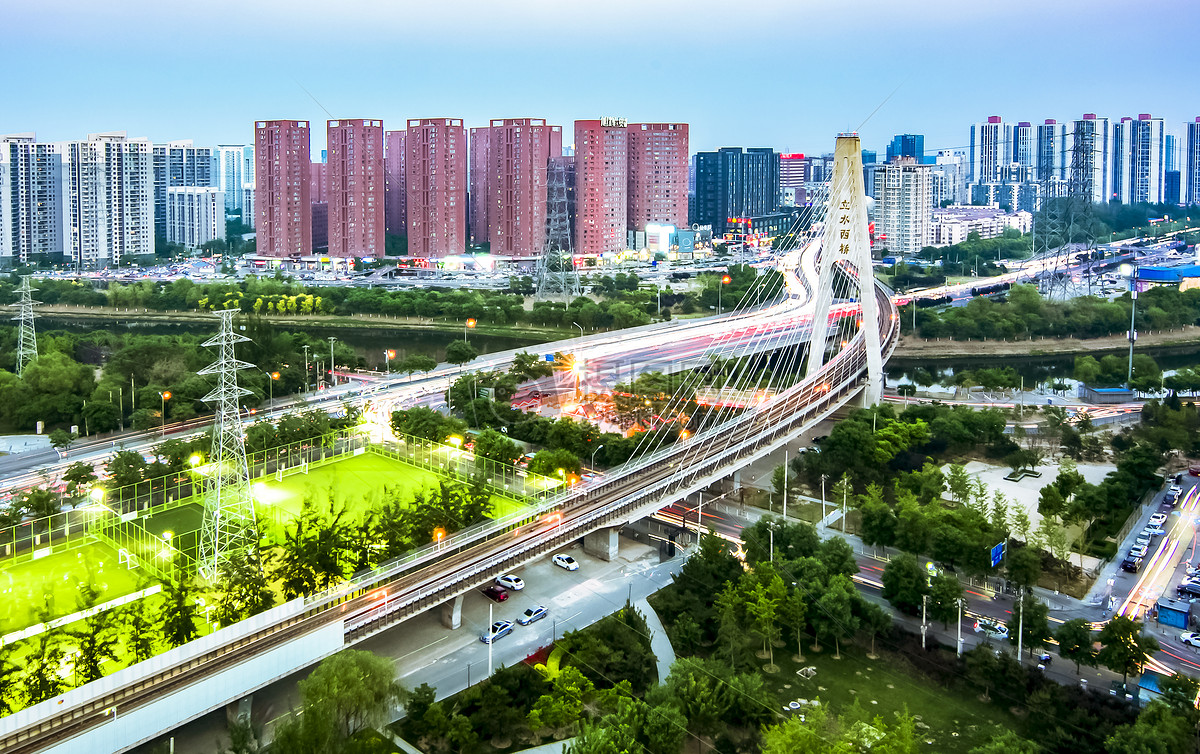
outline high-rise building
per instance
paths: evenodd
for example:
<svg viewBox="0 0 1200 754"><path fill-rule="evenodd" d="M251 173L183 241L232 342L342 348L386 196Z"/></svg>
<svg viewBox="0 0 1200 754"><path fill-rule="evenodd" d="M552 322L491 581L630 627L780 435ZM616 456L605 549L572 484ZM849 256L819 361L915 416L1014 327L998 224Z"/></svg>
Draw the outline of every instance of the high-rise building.
<svg viewBox="0 0 1200 754"><path fill-rule="evenodd" d="M329 230L329 256L343 258L382 257L384 253L384 190L385 186L383 128L381 119L328 120L327 135Z"/></svg>
<svg viewBox="0 0 1200 754"><path fill-rule="evenodd" d="M482 225L472 233L476 243L489 242L491 254L520 257L535 257L541 253L546 243L547 195L547 168L550 160L562 155L562 128L537 118L492 119L488 127L472 129L471 197L473 226L487 221L485 234Z"/></svg>
<svg viewBox="0 0 1200 754"><path fill-rule="evenodd" d="M628 138L627 121L622 118L604 118L592 120L575 120L576 208L576 253L594 255L625 250L628 219Z"/></svg>
<svg viewBox="0 0 1200 754"><path fill-rule="evenodd" d="M780 157L780 180L781 204L785 206L796 206L803 205L806 200L806 185L809 180L809 164L802 153L782 153ZM870 194L869 187L866 193Z"/></svg>
<svg viewBox="0 0 1200 754"><path fill-rule="evenodd" d="M405 159L409 254L421 257L439 257L462 253L466 247L466 161L467 153L466 134L460 118L408 119L405 141Z"/></svg>
<svg viewBox="0 0 1200 754"><path fill-rule="evenodd" d="M470 128L469 159L469 231L471 242L477 244L488 243L490 236L490 212L491 202L489 198L490 150L490 141L491 127L487 126Z"/></svg>
<svg viewBox="0 0 1200 754"><path fill-rule="evenodd" d="M66 190L67 244L63 254L78 267L95 268L120 263L121 257L154 254L154 177L152 144L145 138L128 138L125 132L90 134L86 141L66 142L60 145L67 172Z"/></svg>
<svg viewBox="0 0 1200 754"><path fill-rule="evenodd" d="M1036 166L1036 145L1035 130L1031 123L1026 121L1019 121L1011 130L1012 152L1009 161L1018 165L1022 168L1027 168L1027 173L1031 174Z"/></svg>
<svg viewBox="0 0 1200 754"><path fill-rule="evenodd" d="M1140 113L1137 119L1123 118L1113 128L1112 173L1112 197L1126 204L1139 203L1159 203L1163 201L1163 188L1165 147L1163 119Z"/></svg>
<svg viewBox="0 0 1200 754"><path fill-rule="evenodd" d="M726 147L713 152L697 152L697 178L695 222L712 225L714 237L724 234L734 218L761 217L778 208L780 192L780 155L768 148L754 148ZM821 180L813 176L812 181Z"/></svg>
<svg viewBox="0 0 1200 754"><path fill-rule="evenodd" d="M310 193L310 142L308 121L277 120L256 122L255 161L255 195L257 254L285 258L297 258L312 254L312 211Z"/></svg>
<svg viewBox="0 0 1200 754"><path fill-rule="evenodd" d="M405 235L407 231L405 173L404 165L406 130L385 131L384 138L385 149L384 158L384 179L385 183L384 196L385 233L393 235Z"/></svg>
<svg viewBox="0 0 1200 754"><path fill-rule="evenodd" d="M966 204L970 202L970 196L968 190L969 156L966 150L940 150L935 157L934 174L940 173L942 177L940 194L935 193L934 204L939 206L943 201L948 200L955 204Z"/></svg>
<svg viewBox="0 0 1200 754"><path fill-rule="evenodd" d="M1112 162L1113 147L1112 140L1112 130L1108 117L1098 117L1093 113L1085 113L1081 118L1072 121L1068 153L1068 179L1073 193L1083 192L1084 197L1095 203L1108 201L1111 196Z"/></svg>
<svg viewBox="0 0 1200 754"><path fill-rule="evenodd" d="M1179 160L1179 145L1177 136L1170 133L1164 133L1164 171L1177 171L1180 169Z"/></svg>
<svg viewBox="0 0 1200 754"><path fill-rule="evenodd" d="M225 197L226 211L243 211L243 223L249 226L253 226L253 218L244 210L243 185L253 182L253 147L244 145L217 145L214 158L217 172L216 183Z"/></svg>
<svg viewBox="0 0 1200 754"><path fill-rule="evenodd" d="M309 168L310 194L310 200L313 204L328 202L329 195L328 164L324 162L311 162Z"/></svg>
<svg viewBox="0 0 1200 754"><path fill-rule="evenodd" d="M985 122L972 124L970 139L970 155L971 165L970 182L975 183L984 183L1000 181L1002 168L1012 162L1012 126L1003 122L1001 116L989 116Z"/></svg>
<svg viewBox="0 0 1200 754"><path fill-rule="evenodd" d="M155 237L166 237L167 191L169 187L205 187L216 186L218 182L214 173L213 149L205 147L194 147L191 140L179 140L153 145L154 203Z"/></svg>
<svg viewBox="0 0 1200 754"><path fill-rule="evenodd" d="M689 153L689 124L675 123L634 123L628 125L628 199L627 218L629 230L644 231L648 223L672 225L678 229L687 227L688 210L687 172Z"/></svg>
<svg viewBox="0 0 1200 754"><path fill-rule="evenodd" d="M876 168L875 187L875 220L877 236L886 235L886 247L895 254L913 255L932 242L933 190L930 166L918 164L913 158L901 157L886 165Z"/></svg>
<svg viewBox="0 0 1200 754"><path fill-rule="evenodd" d="M1036 162L1034 174L1037 181L1056 180L1067 180L1070 163L1070 155L1067 150L1068 135L1066 124L1059 124L1053 119L1048 119L1037 127L1036 144Z"/></svg>
<svg viewBox="0 0 1200 754"><path fill-rule="evenodd" d="M912 157L919 163L924 162L925 157L924 146L924 136L920 134L903 134L894 136L887 146L886 151L886 159L889 163L896 157Z"/></svg>
<svg viewBox="0 0 1200 754"><path fill-rule="evenodd" d="M1193 122L1185 122L1185 131L1183 163L1181 173L1181 184L1182 200L1187 204L1200 204L1200 117L1196 117Z"/></svg>
<svg viewBox="0 0 1200 754"><path fill-rule="evenodd" d="M225 240L226 236L224 195L218 187L202 187L184 186L167 188L167 207L166 240L192 249L196 249L213 240Z"/></svg>
<svg viewBox="0 0 1200 754"><path fill-rule="evenodd" d="M56 144L38 143L33 132L0 137L0 266L10 267L28 263L35 257L60 257L67 246L68 225L66 198L66 172L61 149Z"/></svg>

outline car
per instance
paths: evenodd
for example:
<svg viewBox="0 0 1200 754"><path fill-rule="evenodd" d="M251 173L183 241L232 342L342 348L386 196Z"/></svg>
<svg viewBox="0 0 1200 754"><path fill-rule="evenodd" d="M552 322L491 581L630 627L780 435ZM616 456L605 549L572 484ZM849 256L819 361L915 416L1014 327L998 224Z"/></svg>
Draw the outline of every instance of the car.
<svg viewBox="0 0 1200 754"><path fill-rule="evenodd" d="M502 620L492 623L489 630L480 637L481 641L486 644L490 644L507 635L513 631L514 623L509 620Z"/></svg>
<svg viewBox="0 0 1200 754"><path fill-rule="evenodd" d="M502 602L508 599L508 594L506 589L496 585L491 585L482 590L484 595L496 602Z"/></svg>
<svg viewBox="0 0 1200 754"><path fill-rule="evenodd" d="M1161 525L1148 525L1143 529L1143 533L1149 534L1152 536L1159 536L1164 534L1165 532Z"/></svg>
<svg viewBox="0 0 1200 754"><path fill-rule="evenodd" d="M976 633L982 633L991 638L997 638L1004 639L1008 637L1008 631L1007 627L997 621L986 619L980 619L975 622L974 629Z"/></svg>
<svg viewBox="0 0 1200 754"><path fill-rule="evenodd" d="M1135 545L1140 546L1144 546L1148 547L1152 539L1151 535L1145 533L1141 533L1135 540Z"/></svg>
<svg viewBox="0 0 1200 754"><path fill-rule="evenodd" d="M1179 640L1183 643L1195 647L1200 647L1200 633L1188 631L1180 633Z"/></svg>
<svg viewBox="0 0 1200 754"><path fill-rule="evenodd" d="M560 553L553 556L552 561L554 564L569 571L573 571L578 570L579 566L578 562L572 557L564 553Z"/></svg>
<svg viewBox="0 0 1200 754"><path fill-rule="evenodd" d="M1143 557L1147 554L1148 548L1144 545L1136 545L1131 547L1128 554L1132 557Z"/></svg>
<svg viewBox="0 0 1200 754"><path fill-rule="evenodd" d="M1181 494L1182 490L1181 486L1177 484L1173 484L1168 490L1169 495L1177 496Z"/></svg>
<svg viewBox="0 0 1200 754"><path fill-rule="evenodd" d="M526 626L543 618L548 614L548 609L542 605L535 605L523 611L525 612L517 618L517 622L522 626Z"/></svg>
<svg viewBox="0 0 1200 754"><path fill-rule="evenodd" d="M511 574L505 574L495 579L496 584L508 590L515 591L519 591L523 590L524 586L523 580L519 577Z"/></svg>
<svg viewBox="0 0 1200 754"><path fill-rule="evenodd" d="M1136 573L1140 570L1143 560L1141 557L1127 556L1122 562L1121 566L1122 570L1132 573Z"/></svg>
<svg viewBox="0 0 1200 754"><path fill-rule="evenodd" d="M1200 598L1200 584L1196 583L1189 583L1185 582L1176 587L1176 591L1177 595L1192 598Z"/></svg>
<svg viewBox="0 0 1200 754"><path fill-rule="evenodd" d="M1167 518L1166 514L1160 512L1152 515L1149 520L1149 526L1160 526L1165 522Z"/></svg>

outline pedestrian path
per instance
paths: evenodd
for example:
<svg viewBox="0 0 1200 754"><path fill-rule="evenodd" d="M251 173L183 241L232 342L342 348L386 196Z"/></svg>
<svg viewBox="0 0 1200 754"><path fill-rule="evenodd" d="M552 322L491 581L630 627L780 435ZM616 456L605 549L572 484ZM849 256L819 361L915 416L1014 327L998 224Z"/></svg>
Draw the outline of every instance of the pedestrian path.
<svg viewBox="0 0 1200 754"><path fill-rule="evenodd" d="M676 656L673 647L662 623L656 612L646 599L638 599L634 606L643 614L650 632L651 648L657 659L658 678L660 683L664 683L675 660Z"/></svg>

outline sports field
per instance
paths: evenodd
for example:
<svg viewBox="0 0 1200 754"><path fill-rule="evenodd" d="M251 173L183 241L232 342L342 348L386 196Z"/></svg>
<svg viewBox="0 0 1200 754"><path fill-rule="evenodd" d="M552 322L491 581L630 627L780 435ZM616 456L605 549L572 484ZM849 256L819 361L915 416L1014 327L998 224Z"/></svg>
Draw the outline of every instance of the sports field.
<svg viewBox="0 0 1200 754"><path fill-rule="evenodd" d="M254 494L259 515L265 519L266 507L276 506L289 518L298 515L306 497L326 506L329 499L339 506L344 505L351 516L358 516L381 502L384 488L397 492L402 500L409 500L415 490L438 486L446 477L373 453L363 454L313 468L307 474L296 472L285 476L282 481L266 478L254 483ZM498 518L523 509L525 504L515 499L493 495L493 517Z"/></svg>
<svg viewBox="0 0 1200 754"><path fill-rule="evenodd" d="M98 602L105 602L135 591L141 586L140 580L150 581L154 578L140 569L131 570L118 563L118 553L105 544L94 542L78 548L0 569L0 634L18 630L39 622L38 611L44 606L49 607L52 619L78 611L77 599L79 586L91 580L101 591Z"/></svg>

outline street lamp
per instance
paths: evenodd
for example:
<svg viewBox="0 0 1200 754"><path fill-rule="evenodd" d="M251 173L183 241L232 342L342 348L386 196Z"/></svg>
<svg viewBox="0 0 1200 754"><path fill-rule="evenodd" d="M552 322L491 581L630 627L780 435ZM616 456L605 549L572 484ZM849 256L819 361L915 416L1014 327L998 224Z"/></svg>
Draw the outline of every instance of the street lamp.
<svg viewBox="0 0 1200 754"><path fill-rule="evenodd" d="M269 404L273 404L273 383L280 379L280 373L277 371L269 373L270 378L269 385Z"/></svg>
<svg viewBox="0 0 1200 754"><path fill-rule="evenodd" d="M396 353L394 349L384 349L385 361L385 372L390 375L390 359L394 357Z"/></svg>
<svg viewBox="0 0 1200 754"><path fill-rule="evenodd" d="M1132 362L1134 351L1134 347L1137 335L1136 330L1136 312L1137 290L1136 284L1138 268L1136 259L1132 265L1124 264L1119 267L1121 273L1129 277L1130 285L1131 315L1131 322L1128 334L1129 344L1127 379L1126 385L1127 389L1132 390L1131 382L1132 378Z"/></svg>
<svg viewBox="0 0 1200 754"><path fill-rule="evenodd" d="M306 394L310 386L309 357L309 352L310 346L306 344L302 346L305 357L305 374L304 391Z"/></svg>
<svg viewBox="0 0 1200 754"><path fill-rule="evenodd" d="M476 328L476 320L473 318L468 318L464 324L464 341L469 343L468 338L468 330Z"/></svg>
<svg viewBox="0 0 1200 754"><path fill-rule="evenodd" d="M334 372L335 368L334 353L334 344L337 338L333 336L329 336L328 338L330 345L330 360L329 364L330 378L330 387L333 387L336 383L336 378Z"/></svg>
<svg viewBox="0 0 1200 754"><path fill-rule="evenodd" d="M722 314L722 305L721 300L723 287L731 282L731 277L728 275L723 275L720 281L721 285L718 288L718 314Z"/></svg>
<svg viewBox="0 0 1200 754"><path fill-rule="evenodd" d="M165 402L170 399L172 395L170 391L160 391L161 405L161 416L162 420L161 424L162 428L162 436L165 437L165 426L166 422L165 409Z"/></svg>
<svg viewBox="0 0 1200 754"><path fill-rule="evenodd" d="M595 458L598 451L604 447L604 444L601 444L594 449L592 453L591 460L591 465L593 472L595 468Z"/></svg>

